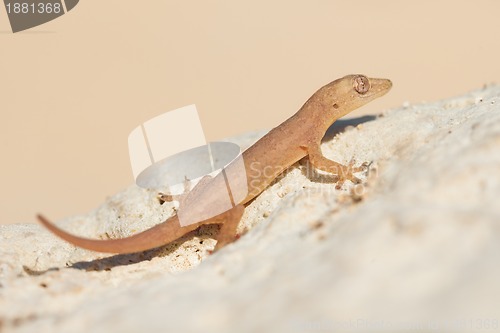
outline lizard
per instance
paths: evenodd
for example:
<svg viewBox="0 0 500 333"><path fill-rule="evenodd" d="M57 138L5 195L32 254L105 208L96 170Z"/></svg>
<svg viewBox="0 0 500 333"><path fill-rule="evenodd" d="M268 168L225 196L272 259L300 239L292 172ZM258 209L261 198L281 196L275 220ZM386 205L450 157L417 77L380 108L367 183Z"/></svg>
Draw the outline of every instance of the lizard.
<svg viewBox="0 0 500 333"><path fill-rule="evenodd" d="M103 240L84 238L73 235L61 229L41 215L37 215L38 220L53 233L66 241L82 248L99 252L112 253L134 253L165 245L206 224L220 224L220 229L217 238L216 251L237 238L236 229L246 206L272 183L271 182L288 168L301 159L308 156L310 162L315 168L337 176L337 189L347 180L357 184L361 181L353 174L366 170L366 163L355 168L353 159L347 166L324 157L320 145L326 131L336 120L371 101L386 94L392 88L392 83L389 79L369 78L364 75L356 74L342 77L325 85L315 92L294 115L270 131L241 154L246 172L246 177L239 177L241 186L245 181L248 189L246 197L239 202L234 203L232 208L218 215L201 220L196 220L197 215L220 204L219 198L228 199L222 172L212 178L207 176L189 191L179 196L167 196L166 200L179 200L179 209L191 212L197 222L184 226L180 224L178 214L173 216L149 229L126 238ZM231 172L231 163L226 168L226 172Z"/></svg>

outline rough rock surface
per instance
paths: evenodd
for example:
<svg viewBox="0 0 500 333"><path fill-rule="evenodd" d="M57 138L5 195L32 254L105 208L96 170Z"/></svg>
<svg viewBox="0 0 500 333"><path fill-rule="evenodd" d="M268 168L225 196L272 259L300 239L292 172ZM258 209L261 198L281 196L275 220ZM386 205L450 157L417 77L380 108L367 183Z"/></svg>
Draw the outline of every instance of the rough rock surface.
<svg viewBox="0 0 500 333"><path fill-rule="evenodd" d="M206 227L164 247L138 254L110 256L78 249L60 240L37 225L0 225L0 332L201 332L388 331L400 332L410 327L422 331L478 331L485 332L500 331L500 133L500 86L490 86L463 96L431 104L409 105L385 113L376 118L365 117L337 122L326 137L322 148L325 156L346 163L353 157L359 162L372 162L362 185L345 184L341 190L335 190L332 177L313 170L305 160L301 161L249 205L239 229L245 236L211 256L217 226ZM172 214L172 206L158 204L155 194L133 186L114 196L90 214L61 221L60 225L76 234L92 237L122 237L148 228ZM256 134L237 141L244 147L256 139Z"/></svg>

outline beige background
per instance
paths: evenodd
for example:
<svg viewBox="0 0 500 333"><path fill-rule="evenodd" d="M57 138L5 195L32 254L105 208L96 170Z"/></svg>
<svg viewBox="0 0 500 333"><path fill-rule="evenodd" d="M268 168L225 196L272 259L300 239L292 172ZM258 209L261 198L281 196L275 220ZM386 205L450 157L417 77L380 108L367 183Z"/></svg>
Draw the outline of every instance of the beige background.
<svg viewBox="0 0 500 333"><path fill-rule="evenodd" d="M82 0L71 12L53 21L25 32L11 34L4 6L0 10L0 68L1 174L0 223L34 222L34 213L42 212L55 220L94 209L108 196L124 188L133 182L127 151L127 136L134 127L159 114L184 105L197 103L207 139L214 140L247 131L275 126L295 112L316 89L329 81L349 73L361 73L393 79L394 87L390 94L354 114L373 113L409 102L442 99L500 80L500 23L498 17L500 2L495 0L465 1L326 1L132 1L116 0L98 1Z"/></svg>

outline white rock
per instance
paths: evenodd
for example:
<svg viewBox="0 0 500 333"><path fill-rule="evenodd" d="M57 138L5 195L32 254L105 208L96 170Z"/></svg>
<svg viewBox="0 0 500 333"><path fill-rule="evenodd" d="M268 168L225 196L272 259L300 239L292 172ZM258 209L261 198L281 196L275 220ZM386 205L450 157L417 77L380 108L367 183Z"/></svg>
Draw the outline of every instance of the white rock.
<svg viewBox="0 0 500 333"><path fill-rule="evenodd" d="M364 331L399 331L414 326L424 331L498 331L500 302L500 206L500 86L492 86L460 97L432 104L410 105L384 113L381 118L358 125L356 119L338 122L329 133L322 149L327 157L342 162L355 158L359 162L373 162L362 188L347 184L338 191L328 175L313 171L306 161L301 161L256 199L246 210L239 229L246 234L238 241L210 256L217 228L209 226L162 248L137 254L110 256L78 249L60 240L37 225L0 225L0 331L36 332L210 332ZM95 238L123 237L148 228L172 214L172 206L158 204L153 193L133 186L114 196L87 216L75 217L59 224L76 234ZM349 124L356 127L331 138L336 129ZM248 136L237 142L247 147L255 136Z"/></svg>

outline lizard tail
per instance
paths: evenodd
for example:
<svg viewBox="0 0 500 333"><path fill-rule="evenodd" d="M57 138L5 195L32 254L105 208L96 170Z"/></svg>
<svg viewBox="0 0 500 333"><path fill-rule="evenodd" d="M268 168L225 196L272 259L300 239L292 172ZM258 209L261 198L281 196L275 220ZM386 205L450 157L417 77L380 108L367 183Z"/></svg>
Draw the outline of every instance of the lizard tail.
<svg viewBox="0 0 500 333"><path fill-rule="evenodd" d="M126 238L107 240L98 240L79 237L66 232L55 225L41 215L37 215L38 220L48 229L56 235L68 242L79 247L98 252L113 253L131 253L143 251L164 245L197 228L201 223L180 227L178 217L174 216L168 219L164 222L138 234Z"/></svg>

